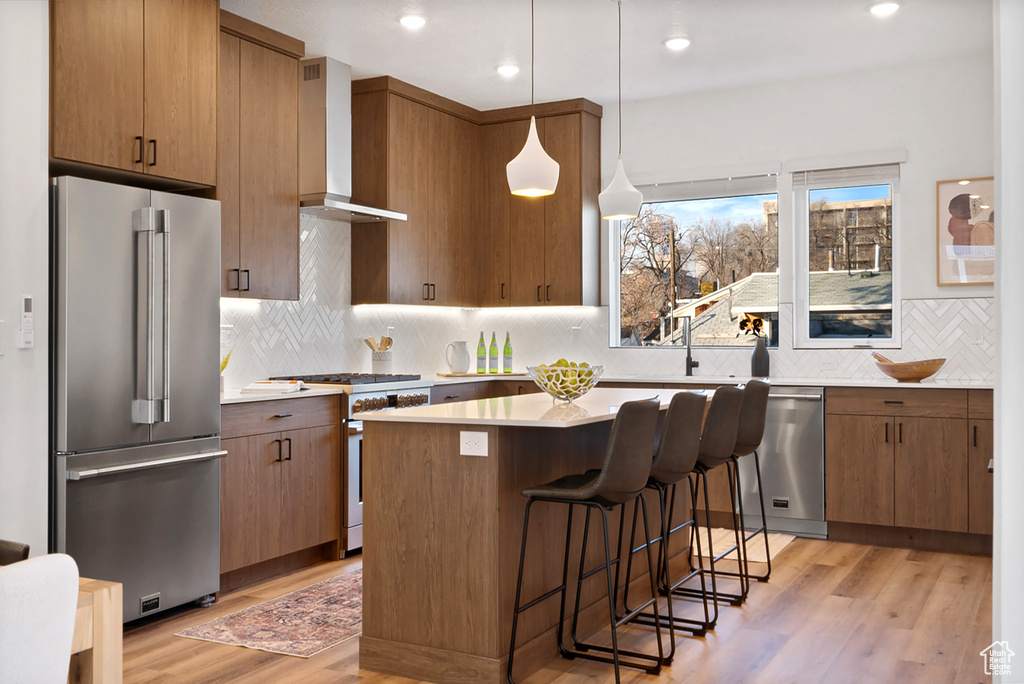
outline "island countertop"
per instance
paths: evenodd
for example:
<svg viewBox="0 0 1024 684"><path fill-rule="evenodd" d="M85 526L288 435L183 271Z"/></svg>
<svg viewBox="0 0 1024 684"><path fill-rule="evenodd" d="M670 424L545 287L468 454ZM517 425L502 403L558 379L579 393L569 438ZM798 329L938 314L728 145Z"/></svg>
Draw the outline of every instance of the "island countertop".
<svg viewBox="0 0 1024 684"><path fill-rule="evenodd" d="M554 399L545 393L536 393L411 407L385 411L357 413L352 418L369 422L400 422L494 426L567 428L610 420L614 417L623 402L646 399L657 396L663 408L667 407L673 395L681 391L691 391L709 396L714 390L602 388L598 387L570 403Z"/></svg>

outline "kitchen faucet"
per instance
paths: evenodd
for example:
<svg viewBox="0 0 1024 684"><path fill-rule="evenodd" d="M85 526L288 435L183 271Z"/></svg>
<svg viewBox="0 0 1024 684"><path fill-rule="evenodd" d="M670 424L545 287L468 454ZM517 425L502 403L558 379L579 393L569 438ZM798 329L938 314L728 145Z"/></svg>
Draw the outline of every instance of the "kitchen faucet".
<svg viewBox="0 0 1024 684"><path fill-rule="evenodd" d="M692 376L694 368L699 367L699 361L692 358L691 336L692 330L690 316L682 316L686 333L686 376Z"/></svg>

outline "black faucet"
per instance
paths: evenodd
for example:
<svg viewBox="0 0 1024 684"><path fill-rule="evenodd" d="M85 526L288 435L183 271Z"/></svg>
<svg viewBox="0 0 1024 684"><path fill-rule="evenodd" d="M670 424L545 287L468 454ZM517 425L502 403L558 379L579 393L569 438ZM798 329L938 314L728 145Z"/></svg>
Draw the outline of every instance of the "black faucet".
<svg viewBox="0 0 1024 684"><path fill-rule="evenodd" d="M693 376L693 369L699 367L699 361L692 358L691 347L691 335L692 331L691 324L691 316L685 316L683 317L686 334L686 376Z"/></svg>

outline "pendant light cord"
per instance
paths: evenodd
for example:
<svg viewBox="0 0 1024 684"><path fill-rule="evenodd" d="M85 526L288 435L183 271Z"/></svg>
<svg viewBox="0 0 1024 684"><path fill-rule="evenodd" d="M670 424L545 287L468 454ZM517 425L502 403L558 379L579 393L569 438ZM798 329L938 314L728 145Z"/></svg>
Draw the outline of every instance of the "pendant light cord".
<svg viewBox="0 0 1024 684"><path fill-rule="evenodd" d="M621 0L618 0L617 4L618 6L618 126L619 130L618 151L619 158L621 159L622 139L622 118L621 114L622 110L621 103L621 54L622 32L621 28L622 24L621 19Z"/></svg>
<svg viewBox="0 0 1024 684"><path fill-rule="evenodd" d="M533 117L535 113L534 102L534 74L535 52L535 39L534 35L535 29L534 6L534 0L531 0L531 117Z"/></svg>

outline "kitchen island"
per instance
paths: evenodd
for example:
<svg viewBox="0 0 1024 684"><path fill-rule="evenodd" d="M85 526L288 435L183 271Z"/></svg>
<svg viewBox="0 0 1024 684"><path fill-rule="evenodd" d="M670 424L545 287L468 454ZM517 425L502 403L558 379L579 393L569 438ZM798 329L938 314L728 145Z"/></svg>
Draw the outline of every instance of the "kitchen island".
<svg viewBox="0 0 1024 684"><path fill-rule="evenodd" d="M501 397L364 414L364 464L363 631L360 643L360 668L434 682L498 682L504 680L525 505L522 488L601 465L613 417L623 402L658 395L665 409L676 390L598 389L570 404L555 402L546 394ZM566 509L561 506L537 506L533 512L522 595L531 598L559 584ZM520 679L558 656L554 632L558 617L558 600L553 597L520 617L515 676ZM602 581L595 578L583 585L581 635L601 628L608 621ZM598 544L590 544L587 567L595 567L604 555ZM462 440L468 440L481 455L463 455ZM633 583L645 581L643 554ZM599 521L592 521L592 533L599 531ZM572 602L576 589L570 587L568 601ZM672 554L683 548L677 539Z"/></svg>

